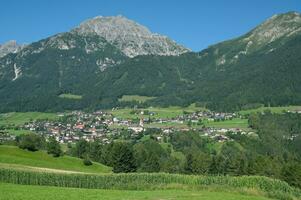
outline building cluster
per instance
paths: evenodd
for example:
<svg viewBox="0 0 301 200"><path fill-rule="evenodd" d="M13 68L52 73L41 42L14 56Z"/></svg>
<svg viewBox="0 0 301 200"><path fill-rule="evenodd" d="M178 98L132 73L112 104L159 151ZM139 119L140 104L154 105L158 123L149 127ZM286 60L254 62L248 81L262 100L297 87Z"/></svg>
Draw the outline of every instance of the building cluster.
<svg viewBox="0 0 301 200"><path fill-rule="evenodd" d="M75 142L82 138L88 141L92 141L98 139L104 142L109 142L108 135L115 133L111 131L109 132L108 126L113 123L112 116L110 113L99 111L91 113L88 113L80 111L74 111L70 113L61 114L59 120L55 121L43 120L29 122L24 124L22 128L28 130L40 133L48 137L55 137L58 142L65 143L70 143Z"/></svg>
<svg viewBox="0 0 301 200"><path fill-rule="evenodd" d="M7 131L1 130L0 131L0 144L8 141L12 141L15 140L15 136L11 134L10 135Z"/></svg>
<svg viewBox="0 0 301 200"><path fill-rule="evenodd" d="M59 114L59 119L55 121L47 120L40 120L28 122L18 128L35 132L42 134L47 138L50 137L54 137L61 143L73 143L81 139L92 141L98 140L104 143L109 143L113 140L126 137L129 138L134 138L142 134L146 128L157 128L161 134L157 136L159 140L175 132L183 132L192 130L199 132L202 136L211 138L221 142L230 140L226 133L230 132L231 134L244 133L241 129L236 129L210 128L201 125L205 120L210 121L230 120L238 116L234 113L221 113L206 111L200 111L192 113L184 113L178 116L171 118L163 118L155 117L156 113L151 112L147 112L149 117L145 117L144 111L140 111L137 114L137 119L121 119L109 112L99 111L89 113L81 111L73 111L68 113ZM11 139L9 135L2 134L0 139L4 140L4 138L8 140ZM187 126L188 122L200 125L198 126ZM177 126L173 124L185 124L185 126ZM164 126L157 125L162 123ZM168 125L164 125L165 122Z"/></svg>

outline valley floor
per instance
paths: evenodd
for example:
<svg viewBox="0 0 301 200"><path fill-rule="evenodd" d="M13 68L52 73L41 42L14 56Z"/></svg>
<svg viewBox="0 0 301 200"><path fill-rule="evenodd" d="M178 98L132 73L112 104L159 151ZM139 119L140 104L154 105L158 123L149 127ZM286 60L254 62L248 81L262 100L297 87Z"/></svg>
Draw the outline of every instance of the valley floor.
<svg viewBox="0 0 301 200"><path fill-rule="evenodd" d="M89 189L67 188L54 187L38 186L16 185L14 184L0 183L0 200L42 200L63 200L67 199L78 200L84 199L85 200L99 199L112 200L176 200L232 200L236 199L243 200L267 200L267 198L255 196L248 196L240 194L221 192L204 191L170 190L142 191L116 190L103 190Z"/></svg>

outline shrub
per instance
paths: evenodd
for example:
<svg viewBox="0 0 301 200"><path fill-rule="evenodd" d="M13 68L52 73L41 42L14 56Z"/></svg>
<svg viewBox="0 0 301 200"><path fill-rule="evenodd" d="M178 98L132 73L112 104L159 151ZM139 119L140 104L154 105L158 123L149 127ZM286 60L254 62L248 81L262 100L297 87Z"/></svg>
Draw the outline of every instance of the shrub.
<svg viewBox="0 0 301 200"><path fill-rule="evenodd" d="M89 158L85 158L84 160L83 158L83 164L87 166L89 166L93 164Z"/></svg>
<svg viewBox="0 0 301 200"><path fill-rule="evenodd" d="M47 153L50 154L51 154L55 157L59 157L62 153L61 147L59 143L56 141L54 137L50 137L48 142L47 143Z"/></svg>
<svg viewBox="0 0 301 200"><path fill-rule="evenodd" d="M26 149L30 151L36 151L43 148L45 144L45 139L43 137L36 134L24 134L26 135L22 135L16 138L18 146L22 149Z"/></svg>

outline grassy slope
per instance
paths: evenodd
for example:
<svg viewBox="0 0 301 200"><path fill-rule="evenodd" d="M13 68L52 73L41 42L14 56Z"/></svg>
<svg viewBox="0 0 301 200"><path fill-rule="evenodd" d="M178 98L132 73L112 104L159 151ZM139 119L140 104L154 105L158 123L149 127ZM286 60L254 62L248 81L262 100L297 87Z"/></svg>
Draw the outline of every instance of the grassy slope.
<svg viewBox="0 0 301 200"><path fill-rule="evenodd" d="M19 112L17 113L11 113L1 114L0 117L0 125L11 124L19 125L23 125L25 122L29 122L32 118L32 120L43 119L48 119L53 120L58 119L58 117L56 113L49 113L33 112L29 112L21 113L23 112Z"/></svg>
<svg viewBox="0 0 301 200"><path fill-rule="evenodd" d="M247 114L259 112L262 112L266 110L269 110L274 113L282 113L284 111L296 111L301 110L301 106L288 106L284 107L261 107L256 109L244 110L240 111L239 113L244 115Z"/></svg>
<svg viewBox="0 0 301 200"><path fill-rule="evenodd" d="M55 158L42 151L32 152L20 149L14 146L8 146L2 145L4 146L0 146L0 163L13 164L12 166L18 165L34 167L43 168L48 168L61 170L81 172L90 173L107 173L111 171L109 167L96 163L91 166L84 166L82 160L75 158L67 156L59 157L60 158Z"/></svg>
<svg viewBox="0 0 301 200"><path fill-rule="evenodd" d="M204 110L204 108L196 107L193 103L191 106L187 107L169 107L165 108L157 107L152 107L145 109L139 109L142 110L147 110L151 112L153 112L156 114L151 118L172 118L183 114L183 111L192 112L194 112L200 110ZM125 108L123 109L116 110L112 111L108 111L110 112L115 116L118 118L126 119L130 119L139 118L140 116L141 115L131 114L129 113L133 110L129 108ZM143 117L149 117L147 116L149 115L145 116Z"/></svg>
<svg viewBox="0 0 301 200"><path fill-rule="evenodd" d="M15 200L19 199L26 200L38 200L42 199L47 200L59 200L70 199L77 200L82 199L89 200L95 199L118 200L122 199L125 200L160 200L174 199L181 200L195 200L199 199L204 200L232 200L236 199L245 200L264 200L268 198L253 196L248 196L240 194L222 192L200 191L172 190L143 191L114 190L106 190L86 189L64 188L55 187L37 186L31 186L19 185L0 183L0 199L11 200Z"/></svg>
<svg viewBox="0 0 301 200"><path fill-rule="evenodd" d="M155 99L156 97L141 96L137 95L123 95L122 98L118 99L118 101L123 102L133 101L137 101L142 103L147 101L148 100Z"/></svg>

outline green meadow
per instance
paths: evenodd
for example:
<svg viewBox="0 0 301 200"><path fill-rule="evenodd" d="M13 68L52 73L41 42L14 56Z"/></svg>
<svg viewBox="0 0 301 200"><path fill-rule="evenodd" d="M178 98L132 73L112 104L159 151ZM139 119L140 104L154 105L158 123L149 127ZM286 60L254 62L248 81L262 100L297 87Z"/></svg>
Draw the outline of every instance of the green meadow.
<svg viewBox="0 0 301 200"><path fill-rule="evenodd" d="M42 120L44 119L55 120L59 118L57 114L55 113L34 112L33 112L14 112L10 113L0 114L0 125L6 125L11 124L18 125L22 125L26 122L28 122L32 120L36 120L38 119Z"/></svg>
<svg viewBox="0 0 301 200"><path fill-rule="evenodd" d="M92 173L107 173L111 172L111 168L98 163L94 163L90 166L85 166L82 161L83 160L73 157L63 156L56 158L50 155L43 151L30 152L30 151L20 149L16 146L12 146L0 145L0 167L11 168L19 168L36 169L43 170L44 168L49 169L69 171L75 172Z"/></svg>
<svg viewBox="0 0 301 200"><path fill-rule="evenodd" d="M15 200L19 199L26 200L37 200L42 199L49 200L72 199L76 200L83 199L87 200L91 199L132 200L143 200L147 199L152 200L195 200L199 199L204 200L230 200L239 199L243 200L294 199L298 200L301 196L301 191L288 185L287 183L275 179L257 176L243 176L239 177L223 176L204 176L158 173L141 173L117 174L111 173L111 168L95 163L91 166L85 166L80 159L66 156L55 158L43 151L31 152L17 148L19 147L1 145L0 150L0 200ZM172 150L175 156L183 156ZM167 144L163 143L163 148L167 148Z"/></svg>
<svg viewBox="0 0 301 200"><path fill-rule="evenodd" d="M265 112L263 111L269 110L273 113L281 113L289 111L301 111L301 106L286 106L282 107L260 107L255 109L243 110L238 112L243 115L254 113L261 112Z"/></svg>
<svg viewBox="0 0 301 200"><path fill-rule="evenodd" d="M236 128L247 129L248 127L248 119L245 119L235 118L231 120L219 121L205 121L204 124L206 127L223 128Z"/></svg>
<svg viewBox="0 0 301 200"><path fill-rule="evenodd" d="M247 195L237 193L221 192L208 191L204 190L199 191L179 190L162 190L148 191L120 190L112 190L90 189L66 188L58 187L40 186L18 185L14 184L0 183L0 191L1 189L0 198L2 200L15 200L19 199L26 200L63 200L67 199L78 200L90 200L94 199L117 200L232 200L236 199L243 200L268 200L268 198L257 196L251 194Z"/></svg>
<svg viewBox="0 0 301 200"><path fill-rule="evenodd" d="M0 184L0 189L7 192L1 194L4 199L19 199L21 196L13 196L19 193L23 193L23 195L27 195L24 190L29 191L33 190L42 191L38 188L46 188L49 199L58 197L64 199L70 198L75 199L90 199L88 190L93 192L90 197L96 199L101 196L105 199L184 199L229 199L267 199L269 198L282 200L287 199L299 199L301 195L301 191L290 186L285 182L269 178L257 176L242 176L238 177L224 176L203 176L157 173L102 174L91 174L46 172L34 171L27 171L19 169L6 169L0 168ZM86 195L85 196L79 195L69 196L72 192L73 188L78 188L75 190ZM45 196L42 192L38 196L36 192L34 196L28 196L28 199ZM15 191L11 188L20 188L25 187L20 191Z"/></svg>
<svg viewBox="0 0 301 200"><path fill-rule="evenodd" d="M139 95L124 95L119 99L118 100L118 101L123 102L138 101L136 102L143 103L149 100L155 99L156 97L141 96Z"/></svg>
<svg viewBox="0 0 301 200"><path fill-rule="evenodd" d="M155 118L162 118L166 119L167 118L171 118L176 117L183 114L183 112L191 112L191 113L196 111L205 110L204 108L198 107L197 107L193 104L187 107L181 107L175 106L169 107L163 108L165 107L151 107L144 109L139 109L137 110L144 111L146 110L155 114L154 115L150 117ZM108 112L110 112L115 116L118 118L125 119L133 119L141 117L149 117L149 115L136 114L132 114L133 109L129 108L124 108L115 110L111 111Z"/></svg>
<svg viewBox="0 0 301 200"><path fill-rule="evenodd" d="M18 130L10 129L6 129L5 131L12 135L15 135L16 136L24 134L33 133L32 131L28 130Z"/></svg>

